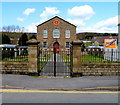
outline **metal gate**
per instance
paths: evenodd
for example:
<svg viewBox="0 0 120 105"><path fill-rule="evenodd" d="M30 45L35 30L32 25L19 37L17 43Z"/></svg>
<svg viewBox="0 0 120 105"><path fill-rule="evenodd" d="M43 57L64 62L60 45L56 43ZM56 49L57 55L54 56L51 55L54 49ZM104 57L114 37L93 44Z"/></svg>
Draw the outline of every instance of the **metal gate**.
<svg viewBox="0 0 120 105"><path fill-rule="evenodd" d="M38 60L39 66L38 71L39 69L39 74L42 76L70 76L71 72L72 72L72 68L71 59L72 54L70 49L65 50L63 49L59 49L59 52L58 49L54 48L50 49L40 49Z"/></svg>

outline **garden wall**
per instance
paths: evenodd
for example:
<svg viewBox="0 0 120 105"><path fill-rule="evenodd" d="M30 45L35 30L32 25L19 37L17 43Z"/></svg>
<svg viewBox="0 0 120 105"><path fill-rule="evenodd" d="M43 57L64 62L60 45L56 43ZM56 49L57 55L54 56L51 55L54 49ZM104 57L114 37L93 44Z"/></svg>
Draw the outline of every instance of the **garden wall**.
<svg viewBox="0 0 120 105"><path fill-rule="evenodd" d="M28 74L28 62L0 62L0 72L2 73L6 73L19 74Z"/></svg>
<svg viewBox="0 0 120 105"><path fill-rule="evenodd" d="M83 76L111 76L120 75L120 63L86 63L82 64L82 66L83 67L79 68L79 72L82 73Z"/></svg>

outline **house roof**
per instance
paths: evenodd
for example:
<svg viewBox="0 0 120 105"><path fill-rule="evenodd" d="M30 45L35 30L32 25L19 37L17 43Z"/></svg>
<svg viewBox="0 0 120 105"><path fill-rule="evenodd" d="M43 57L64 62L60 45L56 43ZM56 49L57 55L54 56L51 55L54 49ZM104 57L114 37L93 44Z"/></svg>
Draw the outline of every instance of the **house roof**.
<svg viewBox="0 0 120 105"><path fill-rule="evenodd" d="M75 26L73 27L77 27L73 24L72 24L69 22L61 18L61 17L56 16L52 18L38 25L37 27L45 23L46 23L51 20L55 18L59 18L60 20L64 20L63 21L68 23L69 24Z"/></svg>

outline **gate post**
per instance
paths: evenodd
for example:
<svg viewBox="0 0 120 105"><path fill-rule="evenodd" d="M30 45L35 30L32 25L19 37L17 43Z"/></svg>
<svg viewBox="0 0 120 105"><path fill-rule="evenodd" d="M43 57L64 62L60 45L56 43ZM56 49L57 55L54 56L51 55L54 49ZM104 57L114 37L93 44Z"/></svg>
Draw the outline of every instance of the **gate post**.
<svg viewBox="0 0 120 105"><path fill-rule="evenodd" d="M54 77L56 77L56 48L54 48Z"/></svg>
<svg viewBox="0 0 120 105"><path fill-rule="evenodd" d="M27 42L28 44L28 73L31 75L38 75L38 66L39 68L38 63L38 47L39 41L38 43L36 39L32 39Z"/></svg>
<svg viewBox="0 0 120 105"><path fill-rule="evenodd" d="M74 77L78 76L82 76L81 71L80 73L81 64L82 66L81 61L81 48L82 42L80 40L76 40L71 43L72 44L71 48L72 47L71 51L72 49L72 76Z"/></svg>

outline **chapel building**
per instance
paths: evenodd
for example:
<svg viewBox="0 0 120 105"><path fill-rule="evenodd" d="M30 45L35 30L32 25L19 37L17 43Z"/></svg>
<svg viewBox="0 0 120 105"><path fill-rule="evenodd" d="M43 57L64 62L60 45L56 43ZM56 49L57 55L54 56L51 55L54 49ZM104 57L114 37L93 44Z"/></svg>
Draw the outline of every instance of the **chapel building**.
<svg viewBox="0 0 120 105"><path fill-rule="evenodd" d="M61 18L57 16L54 17L44 22L43 23L38 25L37 28L37 39L40 43L40 47L43 49L48 49L53 50L54 46L55 47L59 50L61 49L66 50L70 49L70 44L74 39L75 41L76 35L76 26Z"/></svg>

